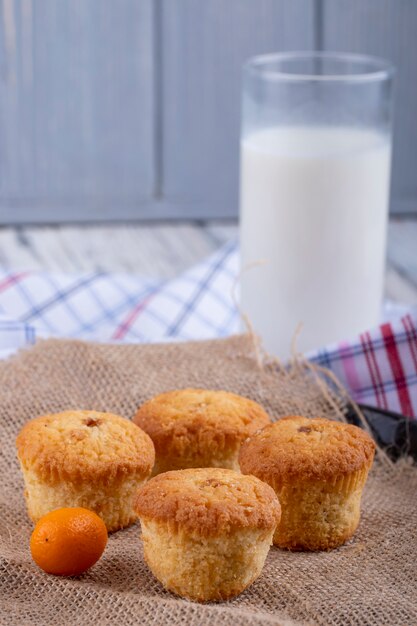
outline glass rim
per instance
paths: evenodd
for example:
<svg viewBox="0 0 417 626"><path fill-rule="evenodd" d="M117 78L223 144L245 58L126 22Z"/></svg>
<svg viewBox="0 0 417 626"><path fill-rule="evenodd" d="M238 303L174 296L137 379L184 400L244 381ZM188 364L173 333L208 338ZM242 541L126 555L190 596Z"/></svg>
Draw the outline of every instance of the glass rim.
<svg viewBox="0 0 417 626"><path fill-rule="evenodd" d="M370 82L387 80L395 74L395 66L390 62L380 57L362 54L325 51L327 52L305 51L289 51L264 54L251 57L243 64L243 70L259 78L273 81L316 82ZM374 68L353 73L332 73L326 74L312 73L300 73L268 68L268 64L281 61L304 60L312 61L316 60L329 60L347 64L366 65Z"/></svg>

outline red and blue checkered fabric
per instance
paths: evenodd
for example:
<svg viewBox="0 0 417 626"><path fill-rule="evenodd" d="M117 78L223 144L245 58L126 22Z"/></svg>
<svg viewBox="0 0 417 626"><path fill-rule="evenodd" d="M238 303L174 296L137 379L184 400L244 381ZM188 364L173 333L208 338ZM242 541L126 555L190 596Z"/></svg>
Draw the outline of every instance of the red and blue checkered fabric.
<svg viewBox="0 0 417 626"><path fill-rule="evenodd" d="M364 332L352 342L344 341L320 350L311 356L312 360L332 370L357 402L395 411L411 417L417 417L417 315L410 313L393 322L387 322L372 330Z"/></svg>
<svg viewBox="0 0 417 626"><path fill-rule="evenodd" d="M232 298L239 267L237 244L230 242L207 260L190 269L176 279L164 282L131 275L98 273L77 275L37 272L0 272L0 356L6 356L20 347L33 343L37 337L60 336L100 341L147 342L214 338L227 336L239 330L239 315ZM417 417L417 315L411 312L394 322L386 322L378 328L363 333L353 341L339 343L308 355L311 359L331 369L345 385L356 401L397 411L413 417Z"/></svg>

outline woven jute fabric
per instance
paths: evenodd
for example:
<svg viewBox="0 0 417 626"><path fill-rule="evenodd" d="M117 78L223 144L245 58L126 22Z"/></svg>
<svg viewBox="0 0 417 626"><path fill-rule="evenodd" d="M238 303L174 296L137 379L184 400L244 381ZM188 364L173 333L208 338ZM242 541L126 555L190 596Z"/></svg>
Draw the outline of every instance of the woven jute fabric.
<svg viewBox="0 0 417 626"><path fill-rule="evenodd" d="M166 390L190 386L229 390L249 397L261 403L273 418L292 413L339 418L345 399L318 380L308 367L296 364L289 374L272 363L260 366L250 337L240 336L225 340L179 344L143 346L89 344L75 341L47 340L0 364L0 470L1 474L0 557L0 623L9 625L58 625L157 624L220 626L287 624L371 625L417 624L417 469L403 462L392 469L377 461L371 473L364 493L361 524L354 538L347 545L328 553L292 553L271 547L263 573L255 583L236 599L222 604L195 604L177 597L161 588L144 562L139 525L112 534L102 559L89 571L79 578L61 578L44 574L30 559L29 542L32 526L25 509L22 480L15 454L15 438L22 424L38 415L68 409L92 409L115 412L130 419L140 404L155 394Z"/></svg>

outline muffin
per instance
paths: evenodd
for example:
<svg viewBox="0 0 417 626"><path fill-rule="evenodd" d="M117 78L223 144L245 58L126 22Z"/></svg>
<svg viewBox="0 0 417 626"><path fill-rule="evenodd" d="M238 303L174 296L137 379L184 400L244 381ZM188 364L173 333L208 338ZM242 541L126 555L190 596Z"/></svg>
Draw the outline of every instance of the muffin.
<svg viewBox="0 0 417 626"><path fill-rule="evenodd" d="M173 471L156 476L140 489L134 505L141 522L145 559L156 578L169 590L183 597L200 602L216 600L225 600L239 594L260 575L280 516L280 504L273 490L253 476L244 476L231 470L214 468Z"/></svg>
<svg viewBox="0 0 417 626"><path fill-rule="evenodd" d="M154 448L150 437L128 419L112 414L93 411L67 411L61 413L42 416L32 420L23 427L17 438L17 451L25 482L25 494L29 516L35 523L46 513L61 507L83 507L95 511L104 521L108 530L113 531L131 524L138 518L133 509L133 498L138 488L150 476L154 461Z"/></svg>
<svg viewBox="0 0 417 626"><path fill-rule="evenodd" d="M270 423L270 418L260 405L253 401L233 393L200 389L185 389L160 394L140 407L133 421L150 435L155 447L156 460L153 474L180 469L204 467L222 467L239 471L238 454L242 441L259 429Z"/></svg>
<svg viewBox="0 0 417 626"><path fill-rule="evenodd" d="M372 439L361 429L351 425L320 418L310 419L298 416L288 416L267 427L244 443L240 452L240 467L243 474L253 474L273 487L279 498L282 508L282 519L274 535L274 544L292 550L328 550L341 545L353 535L359 523L361 495L374 457L375 445Z"/></svg>

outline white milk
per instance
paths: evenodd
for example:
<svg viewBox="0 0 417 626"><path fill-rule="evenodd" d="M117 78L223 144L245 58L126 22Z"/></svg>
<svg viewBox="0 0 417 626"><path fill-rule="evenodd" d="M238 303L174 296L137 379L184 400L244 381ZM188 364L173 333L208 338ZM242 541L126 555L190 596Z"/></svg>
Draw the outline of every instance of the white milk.
<svg viewBox="0 0 417 626"><path fill-rule="evenodd" d="M343 128L301 127L275 127L250 134L241 143L241 234L242 268L257 260L266 260L264 264L242 273L242 309L249 317L268 351L282 358L289 357L291 340L298 324L304 324L297 343L298 350L307 351L334 341L346 339L378 323L383 293L384 267L390 171L390 145L388 138L371 131Z"/></svg>

